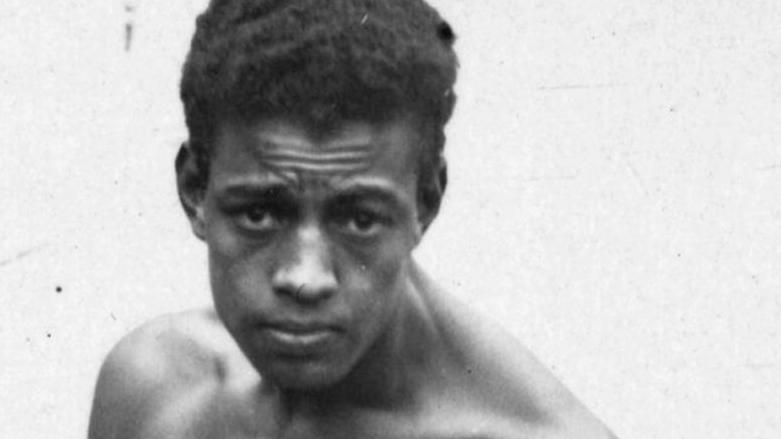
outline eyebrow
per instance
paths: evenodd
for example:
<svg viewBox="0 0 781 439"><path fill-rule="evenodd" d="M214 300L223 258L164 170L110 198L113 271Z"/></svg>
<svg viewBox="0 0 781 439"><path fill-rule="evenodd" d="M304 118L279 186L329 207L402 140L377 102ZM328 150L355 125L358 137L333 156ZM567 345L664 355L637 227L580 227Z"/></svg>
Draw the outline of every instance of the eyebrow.
<svg viewBox="0 0 781 439"><path fill-rule="evenodd" d="M397 209L405 208L406 204L398 191L384 185L373 183L355 183L342 188L337 188L338 192L331 197L331 200L339 202L353 202L366 199L373 200L388 204Z"/></svg>
<svg viewBox="0 0 781 439"><path fill-rule="evenodd" d="M242 198L260 198L279 199L292 198L293 192L286 184L278 182L261 183L255 182L236 182L228 183L217 191L220 196L224 196Z"/></svg>
<svg viewBox="0 0 781 439"><path fill-rule="evenodd" d="M355 202L363 200L375 200L390 205L395 208L401 209L406 206L402 196L396 189L377 183L360 182L347 185L343 187L332 186L336 193L329 196L326 202ZM250 198L287 199L294 198L296 191L287 184L280 182L242 182L227 183L223 188L218 189L219 196L242 198Z"/></svg>

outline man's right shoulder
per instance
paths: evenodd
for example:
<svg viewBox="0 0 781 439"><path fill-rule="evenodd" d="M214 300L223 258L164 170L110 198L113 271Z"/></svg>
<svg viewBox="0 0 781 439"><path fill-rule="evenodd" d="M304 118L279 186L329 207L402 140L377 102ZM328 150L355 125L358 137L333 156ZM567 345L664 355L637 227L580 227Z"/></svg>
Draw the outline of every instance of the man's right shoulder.
<svg viewBox="0 0 781 439"><path fill-rule="evenodd" d="M101 373L117 374L134 380L136 385L151 384L157 387L175 387L179 385L190 385L194 382L212 375L219 369L220 352L217 347L220 343L214 340L227 334L215 314L211 311L203 310L164 315L148 321L131 332L118 342L108 355L104 363Z"/></svg>
<svg viewBox="0 0 781 439"><path fill-rule="evenodd" d="M229 336L213 312L199 311L167 315L157 318L142 325L123 338L111 351L104 362L98 378L90 421L89 438L101 438L105 437L128 438L138 437L147 423L164 407L174 402L203 385L216 382L222 376L223 356L219 349L221 339Z"/></svg>

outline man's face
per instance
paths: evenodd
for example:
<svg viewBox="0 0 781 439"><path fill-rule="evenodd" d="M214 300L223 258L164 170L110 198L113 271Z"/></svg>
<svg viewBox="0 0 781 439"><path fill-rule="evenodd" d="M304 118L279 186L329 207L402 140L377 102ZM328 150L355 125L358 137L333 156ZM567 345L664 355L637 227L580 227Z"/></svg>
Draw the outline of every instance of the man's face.
<svg viewBox="0 0 781 439"><path fill-rule="evenodd" d="M220 125L203 206L204 237L208 245L212 289L217 312L254 366L266 377L284 388L311 389L336 383L351 371L391 321L408 277L410 254L422 235L417 203L417 161L420 137L410 117L382 123L348 122L316 138L304 125L290 119L265 119L252 123L224 123Z"/></svg>

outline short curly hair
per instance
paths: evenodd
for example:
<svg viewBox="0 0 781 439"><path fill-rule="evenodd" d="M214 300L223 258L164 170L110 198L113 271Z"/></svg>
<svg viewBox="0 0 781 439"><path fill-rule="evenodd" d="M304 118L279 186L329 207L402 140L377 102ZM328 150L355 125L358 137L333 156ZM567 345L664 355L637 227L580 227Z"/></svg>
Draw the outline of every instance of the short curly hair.
<svg viewBox="0 0 781 439"><path fill-rule="evenodd" d="M445 143L444 127L452 113L455 102L454 86L458 63L453 47L455 36L450 27L435 10L422 0L211 0L207 10L198 17L190 51L184 65L180 91L190 138L189 143L198 164L200 177L205 183L217 123L226 118L253 118L282 115L301 118L312 127L324 128L344 120L359 119L373 122L382 121L402 111L414 111L422 120L430 140L421 152L420 175L432 171L431 160L438 160Z"/></svg>

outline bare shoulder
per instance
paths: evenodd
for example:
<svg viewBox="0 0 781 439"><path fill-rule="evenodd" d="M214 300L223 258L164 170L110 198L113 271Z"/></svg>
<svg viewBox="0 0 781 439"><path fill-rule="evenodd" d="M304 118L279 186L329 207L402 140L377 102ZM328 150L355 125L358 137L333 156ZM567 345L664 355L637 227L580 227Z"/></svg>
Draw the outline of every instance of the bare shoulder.
<svg viewBox="0 0 781 439"><path fill-rule="evenodd" d="M468 393L480 407L491 412L491 416L496 416L517 421L534 437L557 438L616 439L607 427L592 413L518 340L497 324L486 317L474 312L448 293L435 286L430 299L446 339L451 358L456 359L456 368L465 371L465 376L460 376L459 383L468 383Z"/></svg>
<svg viewBox="0 0 781 439"><path fill-rule="evenodd" d="M226 341L232 341L214 313L207 311L198 311L162 316L146 323L125 336L109 353L101 369L96 387L89 429L89 438L113 437L118 439L139 437L152 416L168 405L200 386L220 381L224 368Z"/></svg>

